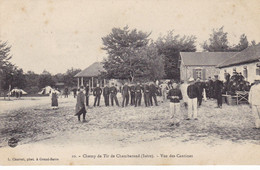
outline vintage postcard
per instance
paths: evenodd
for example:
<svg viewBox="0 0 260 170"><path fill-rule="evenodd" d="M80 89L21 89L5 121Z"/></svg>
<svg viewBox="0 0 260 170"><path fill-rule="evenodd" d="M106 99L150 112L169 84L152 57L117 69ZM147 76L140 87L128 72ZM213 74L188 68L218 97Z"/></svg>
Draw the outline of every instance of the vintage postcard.
<svg viewBox="0 0 260 170"><path fill-rule="evenodd" d="M260 165L260 0L85 0L0 0L0 165L178 165Z"/></svg>

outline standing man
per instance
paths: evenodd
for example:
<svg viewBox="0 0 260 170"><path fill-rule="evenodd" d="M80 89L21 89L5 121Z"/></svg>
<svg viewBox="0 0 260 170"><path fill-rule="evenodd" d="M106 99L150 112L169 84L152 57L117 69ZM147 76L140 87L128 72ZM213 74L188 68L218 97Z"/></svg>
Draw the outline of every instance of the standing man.
<svg viewBox="0 0 260 170"><path fill-rule="evenodd" d="M160 85L160 86L162 93L163 102L165 102L167 99L167 90L169 90L169 87L167 83L165 82Z"/></svg>
<svg viewBox="0 0 260 170"><path fill-rule="evenodd" d="M86 122L85 117L87 112L85 106L84 99L85 97L83 91L84 91L84 87L82 86L81 85L80 90L77 96L76 111L75 117L76 116L78 116L78 121L80 121L80 117L82 113L83 115L83 122Z"/></svg>
<svg viewBox="0 0 260 170"><path fill-rule="evenodd" d="M107 84L105 84L105 87L103 89L103 96L104 98L105 106L109 106L109 96L110 92L109 88Z"/></svg>
<svg viewBox="0 0 260 170"><path fill-rule="evenodd" d="M116 104L118 107L119 105L117 97L117 94L118 90L117 89L114 85L114 83L112 83L112 87L110 87L110 92L111 104L113 107L114 103L114 99Z"/></svg>
<svg viewBox="0 0 260 170"><path fill-rule="evenodd" d="M122 107L126 106L125 107L128 105L129 101L129 93L130 89L127 83L125 83L122 89L122 96L123 100L122 103Z"/></svg>
<svg viewBox="0 0 260 170"><path fill-rule="evenodd" d="M140 83L138 82L135 88L135 98L136 96L135 101L135 106L136 108L138 104L139 107L141 104L142 93L141 92L142 89Z"/></svg>
<svg viewBox="0 0 260 170"><path fill-rule="evenodd" d="M94 88L93 93L94 97L95 95L94 108L96 106L96 102L97 102L97 106L99 106L100 102L100 98L102 93L102 89L101 89L99 84L98 83L96 88Z"/></svg>
<svg viewBox="0 0 260 170"><path fill-rule="evenodd" d="M196 120L198 120L197 117L198 110L197 106L198 102L197 104L197 99L199 95L199 91L197 86L196 86L193 78L190 78L189 80L189 84L190 84L187 89L188 101L188 116L187 120L189 120L193 118Z"/></svg>
<svg viewBox="0 0 260 170"><path fill-rule="evenodd" d="M130 89L131 100L131 104L132 106L135 105L135 85L133 84L131 84Z"/></svg>
<svg viewBox="0 0 260 170"><path fill-rule="evenodd" d="M219 80L218 79L218 75L213 76L215 77L214 87L215 95L215 96L217 100L217 107L215 108L222 108L222 94L223 82Z"/></svg>
<svg viewBox="0 0 260 170"><path fill-rule="evenodd" d="M259 129L260 127L260 99L259 101L260 95L260 80L255 80L255 82L253 86L251 88L249 93L249 97L248 97L250 105L252 109L253 116L255 117L255 128Z"/></svg>
<svg viewBox="0 0 260 170"><path fill-rule="evenodd" d="M181 85L180 88L183 98L183 102L186 109L187 109L188 103L188 97L187 92L188 84L186 79Z"/></svg>
<svg viewBox="0 0 260 170"><path fill-rule="evenodd" d="M179 126L179 120L178 116L179 118L180 108L180 100L182 100L182 93L180 89L178 87L177 89L177 84L178 83L174 82L173 81L172 88L173 89L169 90L167 98L170 99L170 113L172 117L170 118L173 119L171 126L175 126L173 125Z"/></svg>
<svg viewBox="0 0 260 170"><path fill-rule="evenodd" d="M210 76L208 79L209 93L209 99L213 99L214 97L214 83L212 79L211 78Z"/></svg>
<svg viewBox="0 0 260 170"><path fill-rule="evenodd" d="M156 95L157 91L157 88L153 82L151 82L150 85L150 93L149 98L150 96L150 103L152 107L153 105L153 100L154 98L155 105L158 106Z"/></svg>
<svg viewBox="0 0 260 170"><path fill-rule="evenodd" d="M86 102L86 106L89 106L89 84L87 82L85 89Z"/></svg>
<svg viewBox="0 0 260 170"><path fill-rule="evenodd" d="M150 106L151 105L150 100L150 88L148 83L145 83L143 88L144 98L144 102L146 107Z"/></svg>
<svg viewBox="0 0 260 170"><path fill-rule="evenodd" d="M198 106L200 107L202 103L203 93L202 95L203 91L203 87L202 82L201 82L199 77L198 76L196 83L195 84L198 88L199 92L198 99Z"/></svg>
<svg viewBox="0 0 260 170"><path fill-rule="evenodd" d="M68 87L65 87L64 92L64 97L67 98L68 98L68 94L69 92Z"/></svg>

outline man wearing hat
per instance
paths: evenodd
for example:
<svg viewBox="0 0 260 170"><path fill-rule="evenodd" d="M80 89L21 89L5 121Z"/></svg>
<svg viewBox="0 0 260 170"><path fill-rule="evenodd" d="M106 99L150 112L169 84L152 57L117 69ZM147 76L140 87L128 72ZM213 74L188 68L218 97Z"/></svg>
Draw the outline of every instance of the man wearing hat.
<svg viewBox="0 0 260 170"><path fill-rule="evenodd" d="M135 85L133 84L131 84L130 88L131 102L130 102L132 106L135 105Z"/></svg>
<svg viewBox="0 0 260 170"><path fill-rule="evenodd" d="M112 83L112 87L110 87L110 92L111 104L113 107L114 103L114 99L116 104L118 107L119 105L117 97L117 92L118 92L116 87L115 87L114 83Z"/></svg>
<svg viewBox="0 0 260 170"><path fill-rule="evenodd" d="M105 106L109 106L109 96L110 92L109 88L107 84L105 84L105 87L103 89L103 96L104 98Z"/></svg>
<svg viewBox="0 0 260 170"><path fill-rule="evenodd" d="M250 105L252 109L252 112L255 118L255 128L259 129L260 127L260 99L259 101L260 95L260 80L255 80L255 82L253 86L251 88L249 93L249 97L248 97Z"/></svg>
<svg viewBox="0 0 260 170"><path fill-rule="evenodd" d="M199 90L197 86L196 87L195 82L193 78L190 78L189 81L189 85L187 89L188 101L188 116L187 120L189 120L193 118L196 120L197 120L197 115L198 111L197 108L198 102L197 104L198 99L197 99L199 95Z"/></svg>
<svg viewBox="0 0 260 170"><path fill-rule="evenodd" d="M144 101L146 107L149 107L151 105L150 100L150 87L148 83L145 83L143 87Z"/></svg>
<svg viewBox="0 0 260 170"><path fill-rule="evenodd" d="M135 87L135 98L136 96L135 103L135 107L142 105L141 104L142 93L141 92L142 88L139 82L138 82L136 86Z"/></svg>
<svg viewBox="0 0 260 170"><path fill-rule="evenodd" d="M82 113L83 115L83 122L86 122L85 118L86 114L87 110L86 112L85 105L85 101L84 103L85 96L83 92L84 91L84 87L82 85L79 90L79 92L77 96L76 111L75 117L76 116L78 116L78 121L80 121L80 117Z"/></svg>
<svg viewBox="0 0 260 170"><path fill-rule="evenodd" d="M101 89L99 84L98 83L96 88L94 88L93 93L94 97L95 95L94 107L96 106L96 102L98 107L100 103L101 93L102 95L102 89Z"/></svg>
<svg viewBox="0 0 260 170"><path fill-rule="evenodd" d="M156 106L158 106L156 94L157 92L157 88L154 83L155 82L151 82L149 88L150 95L149 93L150 103L152 107L153 105L153 99L154 101Z"/></svg>
<svg viewBox="0 0 260 170"><path fill-rule="evenodd" d="M129 101L129 93L130 89L127 82L126 82L123 87L122 90L122 107L126 106L125 107L128 105Z"/></svg>
<svg viewBox="0 0 260 170"><path fill-rule="evenodd" d="M217 108L222 108L222 96L223 82L218 79L218 75L213 76L215 77L214 87L215 95L215 96L217 100Z"/></svg>

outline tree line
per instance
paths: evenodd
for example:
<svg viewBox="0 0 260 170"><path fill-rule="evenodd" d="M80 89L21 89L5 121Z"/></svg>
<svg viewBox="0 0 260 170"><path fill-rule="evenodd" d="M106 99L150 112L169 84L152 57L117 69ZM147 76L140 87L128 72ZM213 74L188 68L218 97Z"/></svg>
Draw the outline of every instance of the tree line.
<svg viewBox="0 0 260 170"><path fill-rule="evenodd" d="M182 52L193 52L197 51L196 46L197 37L193 35L186 35L182 36L172 31L167 32L167 34L161 36L155 41L150 38L151 33L144 32L136 29L131 29L127 26L123 28L113 28L110 33L102 38L103 48L107 53L108 57L104 59L103 63L106 71L102 73L102 77L110 79L127 79L130 81L153 81L159 79L180 79L180 71L178 67L179 53ZM26 91L33 94L38 92L44 87L48 85L53 86L58 82L63 82L65 86L72 87L77 85L77 80L73 77L82 70L72 68L67 70L66 73L61 73L54 75L45 70L41 74L37 74L32 71L24 72L23 69L18 67L11 63L10 59L12 58L11 51L11 46L6 42L0 40L0 91L8 91L10 86L24 89ZM209 39L200 44L203 51L213 52L230 51L241 51L251 45L256 45L255 41L248 42L246 34L242 34L238 43L231 45L228 40L228 33L224 31L224 27L213 29L211 34L209 35Z"/></svg>

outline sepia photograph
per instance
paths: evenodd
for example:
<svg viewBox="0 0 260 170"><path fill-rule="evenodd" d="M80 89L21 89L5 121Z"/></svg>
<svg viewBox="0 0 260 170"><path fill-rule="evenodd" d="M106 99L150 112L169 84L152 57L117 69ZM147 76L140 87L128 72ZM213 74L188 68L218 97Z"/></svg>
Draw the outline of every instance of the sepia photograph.
<svg viewBox="0 0 260 170"><path fill-rule="evenodd" d="M260 157L260 0L85 0L0 0L0 166L21 165L260 165Z"/></svg>

